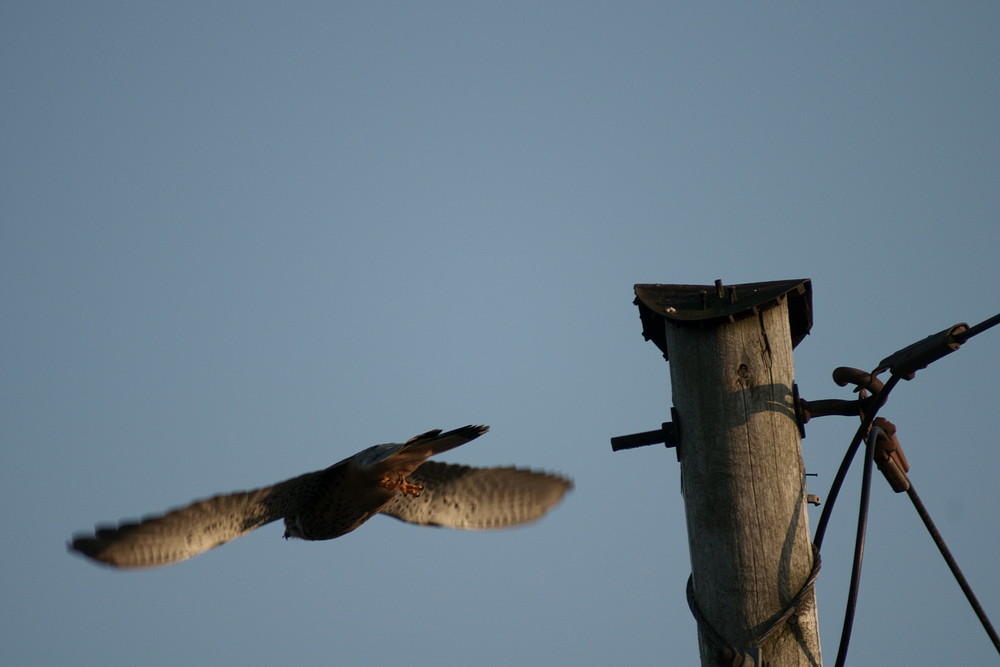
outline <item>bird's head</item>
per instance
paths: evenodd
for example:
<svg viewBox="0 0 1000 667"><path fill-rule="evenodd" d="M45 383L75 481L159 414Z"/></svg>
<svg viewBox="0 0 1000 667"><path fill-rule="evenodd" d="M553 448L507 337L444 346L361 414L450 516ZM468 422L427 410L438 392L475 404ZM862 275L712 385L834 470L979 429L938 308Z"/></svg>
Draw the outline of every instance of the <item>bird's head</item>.
<svg viewBox="0 0 1000 667"><path fill-rule="evenodd" d="M295 517L285 517L284 521L286 528L283 536L286 540L293 537L296 538L304 539L304 534L301 529L298 517L294 516Z"/></svg>

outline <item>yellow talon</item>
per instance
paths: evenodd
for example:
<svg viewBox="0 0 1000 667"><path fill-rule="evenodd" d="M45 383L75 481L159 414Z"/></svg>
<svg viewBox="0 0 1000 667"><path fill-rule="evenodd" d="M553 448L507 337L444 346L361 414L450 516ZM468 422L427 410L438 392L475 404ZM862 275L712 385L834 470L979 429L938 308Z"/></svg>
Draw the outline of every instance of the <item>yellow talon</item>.
<svg viewBox="0 0 1000 667"><path fill-rule="evenodd" d="M400 484L400 489L402 493L415 496L419 496L424 487L417 485L402 481Z"/></svg>
<svg viewBox="0 0 1000 667"><path fill-rule="evenodd" d="M402 476L392 477L387 475L380 480L381 485L388 490L398 490L402 493L415 496L419 496L424 487L406 482Z"/></svg>

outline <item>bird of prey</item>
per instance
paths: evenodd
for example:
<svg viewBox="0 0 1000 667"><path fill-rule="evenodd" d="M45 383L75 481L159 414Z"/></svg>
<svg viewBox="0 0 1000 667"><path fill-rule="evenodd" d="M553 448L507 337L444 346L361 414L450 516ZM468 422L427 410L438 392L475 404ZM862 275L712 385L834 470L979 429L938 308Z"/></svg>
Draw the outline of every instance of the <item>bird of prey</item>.
<svg viewBox="0 0 1000 667"><path fill-rule="evenodd" d="M485 530L514 526L539 519L572 487L572 481L558 476L511 467L481 468L427 461L431 456L458 447L484 434L489 427L472 425L446 432L433 430L414 437L403 444L374 445L327 468L255 490L215 496L160 515L114 526L97 526L94 534L76 534L68 548L105 565L121 568L146 568L166 565L188 559L283 517L286 537L325 541L344 535L380 513L414 524L472 530Z"/></svg>

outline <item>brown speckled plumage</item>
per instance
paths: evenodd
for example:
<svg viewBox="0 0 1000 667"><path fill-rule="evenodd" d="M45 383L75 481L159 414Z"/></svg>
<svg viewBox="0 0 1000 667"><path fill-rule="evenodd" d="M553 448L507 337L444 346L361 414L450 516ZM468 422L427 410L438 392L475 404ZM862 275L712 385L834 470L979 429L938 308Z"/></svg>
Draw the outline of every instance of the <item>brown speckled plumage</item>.
<svg viewBox="0 0 1000 667"><path fill-rule="evenodd" d="M333 539L353 530L380 512L411 523L477 530L508 527L536 520L561 499L573 483L559 476L513 468L474 468L426 461L429 457L467 443L485 433L489 427L472 425L444 433L437 429L415 437L403 444L375 445L326 469L302 475L262 489L215 496L157 516L113 526L98 526L94 534L75 536L68 548L103 564L123 568L160 567L192 557L283 517L286 527L285 536L313 540Z"/></svg>

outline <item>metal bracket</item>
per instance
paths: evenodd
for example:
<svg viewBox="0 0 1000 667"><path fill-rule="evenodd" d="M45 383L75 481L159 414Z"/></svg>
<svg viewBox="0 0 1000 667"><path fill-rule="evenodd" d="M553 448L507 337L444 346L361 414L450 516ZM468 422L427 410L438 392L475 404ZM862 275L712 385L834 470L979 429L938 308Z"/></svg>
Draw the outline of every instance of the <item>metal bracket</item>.
<svg viewBox="0 0 1000 667"><path fill-rule="evenodd" d="M832 415L851 416L857 416L861 414L863 404L861 400L827 399L815 401L808 401L800 397L797 383L793 383L793 405L797 424L801 438L805 439L805 424L815 417Z"/></svg>
<svg viewBox="0 0 1000 667"><path fill-rule="evenodd" d="M660 429L614 437L610 440L613 451L618 451L656 444L663 444L668 448L676 448L678 461L681 461L681 452L680 423L676 409L672 407L671 412L672 422L666 422L661 425Z"/></svg>

